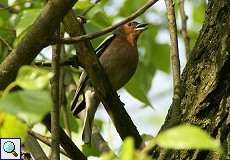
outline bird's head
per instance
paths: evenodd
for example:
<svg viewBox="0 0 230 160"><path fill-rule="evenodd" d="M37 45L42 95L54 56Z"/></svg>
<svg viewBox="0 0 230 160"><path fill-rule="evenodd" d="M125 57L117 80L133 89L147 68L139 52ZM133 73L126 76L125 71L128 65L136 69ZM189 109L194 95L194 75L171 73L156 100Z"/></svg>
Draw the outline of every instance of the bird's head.
<svg viewBox="0 0 230 160"><path fill-rule="evenodd" d="M148 28L148 24L143 24L142 22L142 24L135 21L131 21L133 22L129 22L119 27L115 32L115 34L119 36L123 36L127 38L127 40L133 44L136 44L136 42L139 36L142 32Z"/></svg>

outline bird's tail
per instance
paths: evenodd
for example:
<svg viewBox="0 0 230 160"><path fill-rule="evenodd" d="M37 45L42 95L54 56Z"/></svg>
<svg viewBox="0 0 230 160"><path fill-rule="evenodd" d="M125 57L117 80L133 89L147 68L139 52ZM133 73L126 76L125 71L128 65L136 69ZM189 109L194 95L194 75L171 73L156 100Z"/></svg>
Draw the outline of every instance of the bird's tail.
<svg viewBox="0 0 230 160"><path fill-rule="evenodd" d="M90 124L90 120L86 117L85 116L85 120L83 128L82 139L84 143L90 145L91 143L92 128L92 124Z"/></svg>
<svg viewBox="0 0 230 160"><path fill-rule="evenodd" d="M93 121L94 119L95 113L98 107L99 103L99 101L96 95L94 90L93 90L90 89L85 92L85 99L86 105L84 117L83 129L82 140L83 140L85 144L89 144L90 146L91 142L92 126Z"/></svg>

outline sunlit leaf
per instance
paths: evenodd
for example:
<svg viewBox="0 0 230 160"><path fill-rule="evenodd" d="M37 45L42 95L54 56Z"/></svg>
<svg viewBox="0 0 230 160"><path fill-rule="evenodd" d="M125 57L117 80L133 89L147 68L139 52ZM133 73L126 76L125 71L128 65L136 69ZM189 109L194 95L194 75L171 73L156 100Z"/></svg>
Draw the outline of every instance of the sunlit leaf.
<svg viewBox="0 0 230 160"><path fill-rule="evenodd" d="M80 9L84 9L88 8L94 4L89 0L80 0L75 4L74 8Z"/></svg>
<svg viewBox="0 0 230 160"><path fill-rule="evenodd" d="M118 160L117 156L116 158L114 154L115 153L109 152L107 153L103 153L100 158L102 160Z"/></svg>
<svg viewBox="0 0 230 160"><path fill-rule="evenodd" d="M0 99L0 112L6 112L12 114L28 123L28 124L32 124L41 121L44 115L50 111L52 103L50 95L47 91L23 90L25 91L19 91L11 93Z"/></svg>
<svg viewBox="0 0 230 160"><path fill-rule="evenodd" d="M125 139L122 146L121 155L120 160L133 160L134 158L134 151L135 153L134 144L134 140L130 137L129 137Z"/></svg>
<svg viewBox="0 0 230 160"><path fill-rule="evenodd" d="M16 117L9 114L1 113L0 116L5 118L1 120L0 133L0 137L3 138L21 138L23 142L24 141L26 136L27 130L28 129L27 125L22 122L22 121L16 118ZM4 114L4 116L2 115Z"/></svg>
<svg viewBox="0 0 230 160"><path fill-rule="evenodd" d="M161 133L157 136L155 140L158 145L165 148L180 149L202 149L218 151L220 152L221 150L221 146L219 141L215 139L208 135L208 133L199 128L199 127L191 125L180 125L180 126L169 129Z"/></svg>
<svg viewBox="0 0 230 160"><path fill-rule="evenodd" d="M205 5L205 2L200 1L196 1L198 2L193 4L194 6L192 12L192 16L193 20L197 23L201 23L200 24L204 21Z"/></svg>
<svg viewBox="0 0 230 160"><path fill-rule="evenodd" d="M29 66L24 66L20 68L16 81L16 84L25 89L42 89L48 86L48 85L53 74L50 72L49 72L46 70L38 68L36 68Z"/></svg>

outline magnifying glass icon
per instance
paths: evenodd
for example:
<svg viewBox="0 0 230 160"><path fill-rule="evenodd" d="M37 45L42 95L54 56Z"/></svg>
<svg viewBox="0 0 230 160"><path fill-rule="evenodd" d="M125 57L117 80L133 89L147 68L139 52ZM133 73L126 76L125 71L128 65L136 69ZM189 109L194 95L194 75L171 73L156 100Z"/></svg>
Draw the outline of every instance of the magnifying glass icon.
<svg viewBox="0 0 230 160"><path fill-rule="evenodd" d="M10 141L6 141L3 145L3 149L6 153L10 153L14 155L16 158L18 155L15 151L15 147L14 143Z"/></svg>

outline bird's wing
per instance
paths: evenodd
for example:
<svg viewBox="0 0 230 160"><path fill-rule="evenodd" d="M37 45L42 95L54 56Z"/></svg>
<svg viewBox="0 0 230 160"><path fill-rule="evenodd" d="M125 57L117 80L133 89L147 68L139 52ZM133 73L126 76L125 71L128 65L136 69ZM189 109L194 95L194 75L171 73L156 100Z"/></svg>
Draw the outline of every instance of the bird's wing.
<svg viewBox="0 0 230 160"><path fill-rule="evenodd" d="M77 105L78 100L80 95L81 95L82 92L85 87L86 82L88 78L87 74L84 70L80 77L79 84L79 85L75 93L73 100L71 104L71 111L72 111L74 115L76 115L84 109L83 105L81 105L85 103L83 98L83 101ZM98 57L100 57L105 50L111 43L115 37L115 34L113 34L109 36L95 49L95 51Z"/></svg>
<svg viewBox="0 0 230 160"><path fill-rule="evenodd" d="M106 38L105 39L105 40L101 42L97 48L95 50L96 53L99 58L105 50L111 43L116 36L117 35L113 34L111 35Z"/></svg>

